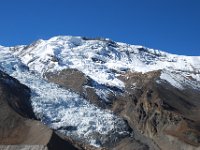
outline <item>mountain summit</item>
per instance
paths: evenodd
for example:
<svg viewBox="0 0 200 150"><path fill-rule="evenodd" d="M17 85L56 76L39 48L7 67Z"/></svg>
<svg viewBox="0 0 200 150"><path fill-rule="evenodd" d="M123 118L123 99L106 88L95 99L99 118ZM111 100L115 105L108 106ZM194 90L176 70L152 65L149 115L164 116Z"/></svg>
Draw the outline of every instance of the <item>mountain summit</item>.
<svg viewBox="0 0 200 150"><path fill-rule="evenodd" d="M186 56L171 54L162 51L151 49L141 46L137 46L113 41L109 39L66 36L58 36L47 40L39 40L29 45L24 45L12 47L0 47L0 70L18 80L23 84L30 88L31 94L30 98L32 110L36 118L55 131L62 137L67 137L78 143L80 149L99 149L103 148L114 149L184 149L200 149L200 119L199 115L200 111L200 56ZM85 148L79 145L88 145Z"/></svg>

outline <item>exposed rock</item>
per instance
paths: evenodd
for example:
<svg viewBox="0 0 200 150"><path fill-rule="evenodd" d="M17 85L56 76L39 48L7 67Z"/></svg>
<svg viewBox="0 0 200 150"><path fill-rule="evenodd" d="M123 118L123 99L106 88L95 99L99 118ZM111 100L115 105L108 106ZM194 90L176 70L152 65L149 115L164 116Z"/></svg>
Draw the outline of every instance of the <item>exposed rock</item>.
<svg viewBox="0 0 200 150"><path fill-rule="evenodd" d="M155 72L144 73L146 74L138 73L130 73L120 77L126 84L126 89L127 93L123 96L117 98L117 99L113 104L112 110L117 113L126 118L129 124L133 130L135 129L139 130L142 134L151 139L157 144L160 149L199 149L200 139L199 117L200 99L199 101L200 93L193 89L187 88L187 91L183 91L179 89L174 87L170 84L164 81L161 82L159 77L160 75L160 71L153 71ZM158 85L158 79L160 82Z"/></svg>
<svg viewBox="0 0 200 150"><path fill-rule="evenodd" d="M82 93L83 91L83 86L87 84L88 80L86 76L81 72L76 69L66 69L64 70L63 70L59 72L49 72L45 73L45 77L50 81L58 84L61 86L66 88L69 89L73 90L79 93Z"/></svg>
<svg viewBox="0 0 200 150"><path fill-rule="evenodd" d="M118 143L118 145L114 148L112 149L115 150L123 150L121 149L126 150L149 150L148 144L147 146L146 144L139 142L141 141L138 141L134 139L129 138L129 139L127 138L125 139L124 139Z"/></svg>

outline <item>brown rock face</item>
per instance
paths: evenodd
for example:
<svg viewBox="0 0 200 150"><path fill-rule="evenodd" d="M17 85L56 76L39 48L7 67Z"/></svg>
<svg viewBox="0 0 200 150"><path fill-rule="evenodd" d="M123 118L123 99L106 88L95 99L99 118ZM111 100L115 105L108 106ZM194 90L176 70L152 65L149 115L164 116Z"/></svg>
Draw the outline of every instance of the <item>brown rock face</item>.
<svg viewBox="0 0 200 150"><path fill-rule="evenodd" d="M126 89L127 93L123 96L117 98L117 99L113 104L112 110L117 113L124 117L129 123L132 128L139 130L142 134L151 139L156 143L159 149L186 149L199 149L200 143L200 132L199 123L200 115L199 117L200 99L200 92L193 89L187 88L187 91L177 89L165 81L164 81L159 78L160 74L161 73L157 71L144 74L138 73L130 73L120 77L126 84Z"/></svg>
<svg viewBox="0 0 200 150"><path fill-rule="evenodd" d="M29 99L30 97L30 90L25 86L21 84L16 80L10 77L4 73L0 71L0 145L5 145L0 147L0 149L42 149L40 150L46 149L50 149L54 150L59 149L77 149L68 142L62 139L50 129L38 121L29 119L30 118L35 118L34 114L32 111Z"/></svg>
<svg viewBox="0 0 200 150"><path fill-rule="evenodd" d="M45 74L45 76L49 81L59 84L61 86L65 87L65 88L73 90L77 92L82 93L83 91L83 86L87 84L88 80L86 76L81 72L76 69L65 69L67 70L63 70L59 72L54 73L50 72Z"/></svg>

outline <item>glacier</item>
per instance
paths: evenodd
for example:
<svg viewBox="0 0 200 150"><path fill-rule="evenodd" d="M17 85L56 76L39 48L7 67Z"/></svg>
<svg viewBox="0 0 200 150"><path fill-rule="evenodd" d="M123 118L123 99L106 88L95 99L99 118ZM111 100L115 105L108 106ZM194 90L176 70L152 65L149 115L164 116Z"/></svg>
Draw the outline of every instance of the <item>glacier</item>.
<svg viewBox="0 0 200 150"><path fill-rule="evenodd" d="M0 48L0 65L2 70L18 80L30 88L32 93L31 96L31 101L34 113L35 113L36 117L51 128L72 138L79 141L83 141L86 143L99 147L97 146L101 146L100 136L95 138L93 134L97 133L101 135L108 135L113 134L112 138L115 138L115 133L118 133L124 136L129 134L126 124L122 118L118 117L108 110L102 110L91 104L86 100L82 98L77 94L71 91L63 89L57 85L52 83L49 83L43 79L41 77L37 72L29 72L29 69L17 58L13 56L11 52L7 49Z"/></svg>

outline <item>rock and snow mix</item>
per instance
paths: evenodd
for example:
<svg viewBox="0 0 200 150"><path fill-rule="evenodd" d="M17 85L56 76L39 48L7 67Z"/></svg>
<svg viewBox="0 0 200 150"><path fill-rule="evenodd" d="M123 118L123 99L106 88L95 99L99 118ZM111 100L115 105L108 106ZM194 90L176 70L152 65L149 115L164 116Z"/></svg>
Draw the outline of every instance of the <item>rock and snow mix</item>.
<svg viewBox="0 0 200 150"><path fill-rule="evenodd" d="M64 69L71 68L77 69L94 80L97 84L112 87L116 87L123 90L125 84L117 78L119 75L126 72L145 72L162 69L160 78L167 81L172 85L180 89L184 89L185 85L200 90L200 57L196 56L181 56L168 53L139 46L130 45L113 41L106 39L90 39L78 37L64 36L59 36L46 40L40 40L28 46L4 47L0 47L0 69L12 76L16 78L21 82L30 87L32 91L32 102L33 108L36 114L43 122L65 134L93 144L101 143L97 134L106 135L111 133L127 134L127 129L123 120L117 117L108 111L99 109L82 98L78 95L72 92L63 89L54 84L49 83L42 78L45 72L56 72ZM96 89L97 94L106 97L106 92Z"/></svg>
<svg viewBox="0 0 200 150"><path fill-rule="evenodd" d="M91 104L86 100L82 98L77 94L61 88L57 85L52 83L49 83L43 79L36 73L31 73L20 61L20 60L13 56L9 51L4 49L0 49L0 63L1 69L21 82L31 88L32 94L31 101L34 112L39 119L50 127L71 137L75 139L90 143L96 146L100 146L104 142L108 142L109 138L115 138L116 134L119 137L128 135L128 129L125 122L120 118L116 116L109 111L100 109ZM105 136L104 140L99 136Z"/></svg>

